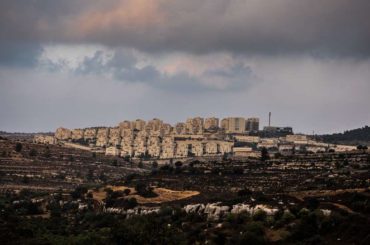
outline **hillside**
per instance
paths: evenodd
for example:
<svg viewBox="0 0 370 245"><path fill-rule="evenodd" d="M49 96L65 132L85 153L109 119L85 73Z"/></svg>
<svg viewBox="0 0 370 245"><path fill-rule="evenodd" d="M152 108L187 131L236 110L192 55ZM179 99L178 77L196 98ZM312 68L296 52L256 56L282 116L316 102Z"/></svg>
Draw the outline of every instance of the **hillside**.
<svg viewBox="0 0 370 245"><path fill-rule="evenodd" d="M368 126L364 126L366 127L346 131L342 133L328 134L319 136L323 141L328 143L343 144L360 145L358 144L370 145L370 127Z"/></svg>

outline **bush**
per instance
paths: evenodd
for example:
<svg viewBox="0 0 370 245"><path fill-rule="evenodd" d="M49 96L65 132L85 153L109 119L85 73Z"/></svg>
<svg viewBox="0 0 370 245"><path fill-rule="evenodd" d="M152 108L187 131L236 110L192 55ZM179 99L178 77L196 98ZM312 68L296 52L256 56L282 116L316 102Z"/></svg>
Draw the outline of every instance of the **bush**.
<svg viewBox="0 0 370 245"><path fill-rule="evenodd" d="M124 189L123 191L126 196L128 196L131 192L131 190L129 189Z"/></svg>
<svg viewBox="0 0 370 245"><path fill-rule="evenodd" d="M29 153L29 156L32 157L38 156L37 155L38 153L36 149L31 149Z"/></svg>
<svg viewBox="0 0 370 245"><path fill-rule="evenodd" d="M86 187L80 186L78 187L73 191L71 193L72 198L77 199L82 198L84 197L84 193L85 195L88 191Z"/></svg>
<svg viewBox="0 0 370 245"><path fill-rule="evenodd" d="M256 211L253 215L253 220L255 221L259 221L264 222L266 219L267 215L265 211L259 209L259 210Z"/></svg>
<svg viewBox="0 0 370 245"><path fill-rule="evenodd" d="M318 208L320 204L320 201L318 199L311 197L312 198L308 198L307 201L307 205L310 210L314 210Z"/></svg>
<svg viewBox="0 0 370 245"><path fill-rule="evenodd" d="M152 164L152 168L157 169L158 167L158 162L156 161L155 160Z"/></svg>
<svg viewBox="0 0 370 245"><path fill-rule="evenodd" d="M23 147L24 146L20 143L16 143L15 147L15 151L17 152L21 152Z"/></svg>
<svg viewBox="0 0 370 245"><path fill-rule="evenodd" d="M141 196L146 197L154 197L158 196L154 191L153 193L153 188L148 185L141 182L140 182L136 184L135 189L137 193Z"/></svg>
<svg viewBox="0 0 370 245"><path fill-rule="evenodd" d="M296 217L289 211L285 211L282 217L282 219L281 217L283 223L287 224L294 220Z"/></svg>
<svg viewBox="0 0 370 245"><path fill-rule="evenodd" d="M246 188L239 190L237 193L238 196L248 196L252 195L252 191Z"/></svg>

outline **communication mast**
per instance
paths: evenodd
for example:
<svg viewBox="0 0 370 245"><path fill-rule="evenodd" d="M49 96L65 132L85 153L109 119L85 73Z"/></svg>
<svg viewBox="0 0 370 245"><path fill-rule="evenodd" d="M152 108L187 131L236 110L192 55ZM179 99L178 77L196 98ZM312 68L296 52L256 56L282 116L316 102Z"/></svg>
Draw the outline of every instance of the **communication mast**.
<svg viewBox="0 0 370 245"><path fill-rule="evenodd" d="M271 112L269 112L269 124L268 124L270 128L271 124Z"/></svg>

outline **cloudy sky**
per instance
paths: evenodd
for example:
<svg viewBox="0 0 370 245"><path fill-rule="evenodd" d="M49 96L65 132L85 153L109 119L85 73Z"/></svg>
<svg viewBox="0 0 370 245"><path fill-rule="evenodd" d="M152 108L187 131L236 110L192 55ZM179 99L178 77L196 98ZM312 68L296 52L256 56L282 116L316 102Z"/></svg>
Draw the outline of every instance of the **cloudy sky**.
<svg viewBox="0 0 370 245"><path fill-rule="evenodd" d="M191 116L230 116L260 116L262 126L267 124L268 111L272 111L272 123L278 126L293 126L295 132L316 133L337 132L370 124L370 0L364 0L180 0L1 0L0 5L0 130L30 132L54 130L60 126L72 128L104 125L111 126L122 120L139 118L148 119L159 117L170 123L182 121Z"/></svg>

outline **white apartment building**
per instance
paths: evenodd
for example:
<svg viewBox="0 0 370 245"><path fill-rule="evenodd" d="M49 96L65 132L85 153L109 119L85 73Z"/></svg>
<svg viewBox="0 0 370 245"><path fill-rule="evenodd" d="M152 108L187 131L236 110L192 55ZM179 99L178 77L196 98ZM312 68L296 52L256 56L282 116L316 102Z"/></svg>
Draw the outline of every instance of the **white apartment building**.
<svg viewBox="0 0 370 245"><path fill-rule="evenodd" d="M231 153L233 148L233 143L231 142L221 141L219 144L219 149L221 154L227 153Z"/></svg>
<svg viewBox="0 0 370 245"><path fill-rule="evenodd" d="M212 118L206 118L204 121L204 129L215 129L219 127L219 119L214 117L210 117Z"/></svg>
<svg viewBox="0 0 370 245"><path fill-rule="evenodd" d="M187 134L186 125L185 123L178 123L175 125L174 132L174 133L178 135L182 135Z"/></svg>
<svg viewBox="0 0 370 245"><path fill-rule="evenodd" d="M148 140L147 146L148 144L147 150L148 148L148 154L153 157L159 157L161 153L161 146L160 137L154 136L150 136Z"/></svg>
<svg viewBox="0 0 370 245"><path fill-rule="evenodd" d="M84 129L73 129L72 132L72 140L79 140L84 139Z"/></svg>
<svg viewBox="0 0 370 245"><path fill-rule="evenodd" d="M133 123L129 121L125 120L125 121L119 123L119 127L121 130L125 129L129 129L133 130L135 127L134 123Z"/></svg>
<svg viewBox="0 0 370 245"><path fill-rule="evenodd" d="M155 118L149 121L148 122L146 126L146 127L152 131L158 131L160 130L162 125L163 125L163 121L159 119Z"/></svg>
<svg viewBox="0 0 370 245"><path fill-rule="evenodd" d="M177 141L176 144L176 152L175 156L178 157L187 157L189 152L189 145L187 141Z"/></svg>
<svg viewBox="0 0 370 245"><path fill-rule="evenodd" d="M109 137L109 128L103 127L105 128L99 128L97 131L97 137L96 146L100 147L104 147L108 145Z"/></svg>
<svg viewBox="0 0 370 245"><path fill-rule="evenodd" d="M203 134L204 128L204 119L200 117L197 117L193 118L188 118L186 122L186 127L187 133L192 134Z"/></svg>
<svg viewBox="0 0 370 245"><path fill-rule="evenodd" d="M84 135L84 139L87 140L92 140L96 139L97 135L97 129L95 128L89 128L85 129Z"/></svg>
<svg viewBox="0 0 370 245"><path fill-rule="evenodd" d="M222 120L221 125L223 129L224 129L226 133L245 133L246 123L245 118L239 117L230 117Z"/></svg>
<svg viewBox="0 0 370 245"><path fill-rule="evenodd" d="M219 154L219 145L217 141L209 141L205 143L206 147L206 151L205 149L207 155L215 155Z"/></svg>
<svg viewBox="0 0 370 245"><path fill-rule="evenodd" d="M142 155L146 155L147 153L147 140L146 136L140 136L138 135L134 140L134 156L137 157L138 157ZM144 132L146 131L141 131Z"/></svg>
<svg viewBox="0 0 370 245"><path fill-rule="evenodd" d="M121 129L118 127L114 127L116 128L110 128L109 133L109 139L108 143L113 146L121 145L120 144L122 139L121 136Z"/></svg>
<svg viewBox="0 0 370 245"><path fill-rule="evenodd" d="M72 134L71 130L64 128L61 127L56 130L55 137L58 140L67 140L71 139L72 135Z"/></svg>
<svg viewBox="0 0 370 245"><path fill-rule="evenodd" d="M240 135L236 135L235 134L234 139L239 142L254 143L259 143L260 141L260 137L256 136Z"/></svg>
<svg viewBox="0 0 370 245"><path fill-rule="evenodd" d="M134 129L141 131L145 129L146 123L144 120L138 119L137 120L132 122L133 125L134 123Z"/></svg>
<svg viewBox="0 0 370 245"><path fill-rule="evenodd" d="M174 158L175 155L176 145L174 140L173 137L167 136L168 137L164 137L162 143L162 149L161 158L167 159L168 158Z"/></svg>
<svg viewBox="0 0 370 245"><path fill-rule="evenodd" d="M46 144L55 144L56 142L56 141L55 137L47 135L35 135L33 139L34 144L35 143Z"/></svg>

